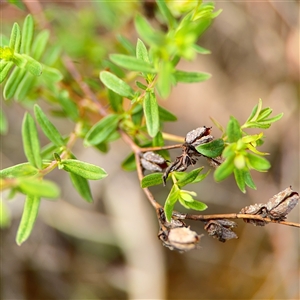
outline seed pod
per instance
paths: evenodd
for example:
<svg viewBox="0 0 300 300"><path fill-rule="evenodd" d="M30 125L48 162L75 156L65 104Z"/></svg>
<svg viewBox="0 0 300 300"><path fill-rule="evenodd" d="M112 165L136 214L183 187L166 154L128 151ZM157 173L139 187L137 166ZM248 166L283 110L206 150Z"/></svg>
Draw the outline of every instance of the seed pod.
<svg viewBox="0 0 300 300"><path fill-rule="evenodd" d="M201 138L194 141L191 145L194 147L196 147L202 144L208 143L209 142L213 140L215 138L211 135L207 135L202 137Z"/></svg>
<svg viewBox="0 0 300 300"><path fill-rule="evenodd" d="M268 211L268 215L271 219L276 220L284 220L288 214L298 203L299 199L299 195L298 193L293 191L291 187L289 187L284 190L270 198L266 205Z"/></svg>
<svg viewBox="0 0 300 300"><path fill-rule="evenodd" d="M191 131L186 134L185 142L189 144L191 144L195 142L197 140L205 136L210 134L211 128L208 128L204 126L202 127L200 127Z"/></svg>
<svg viewBox="0 0 300 300"><path fill-rule="evenodd" d="M218 239L219 241L224 242L229 239L238 238L235 232L232 231L232 228L238 226L235 222L227 220L209 220L206 224L204 228L208 233L211 236Z"/></svg>
<svg viewBox="0 0 300 300"><path fill-rule="evenodd" d="M165 159L161 156L160 155L153 152L147 152L143 154L140 161L143 168L150 171L154 171L161 172L163 168L165 168L167 165Z"/></svg>
<svg viewBox="0 0 300 300"><path fill-rule="evenodd" d="M200 236L194 231L191 230L187 227L181 227L177 228L174 228L169 231L168 235L162 235L158 237L163 241L163 245L167 247L171 250L176 250L182 252L188 251L197 248L197 244L198 244L200 240Z"/></svg>
<svg viewBox="0 0 300 300"><path fill-rule="evenodd" d="M267 210L266 205L259 203L261 204L256 204L248 206L245 207L241 209L240 213L242 214L259 215L262 217L267 217ZM243 218L244 222L249 223L255 226L263 226L267 224L265 221L258 220L254 219L244 219Z"/></svg>

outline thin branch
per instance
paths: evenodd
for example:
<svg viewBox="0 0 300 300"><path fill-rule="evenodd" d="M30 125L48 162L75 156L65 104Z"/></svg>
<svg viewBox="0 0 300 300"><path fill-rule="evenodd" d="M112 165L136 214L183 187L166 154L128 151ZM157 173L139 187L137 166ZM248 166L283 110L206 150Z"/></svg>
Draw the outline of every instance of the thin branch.
<svg viewBox="0 0 300 300"><path fill-rule="evenodd" d="M186 214L182 214L174 212L174 217L178 219L186 219L193 220L206 221L214 219L239 219L258 220L263 221L267 223L275 223L300 228L300 224L298 223L283 221L274 220L266 217L266 218L262 217L258 215L244 214L236 213L226 214L222 214L202 215Z"/></svg>

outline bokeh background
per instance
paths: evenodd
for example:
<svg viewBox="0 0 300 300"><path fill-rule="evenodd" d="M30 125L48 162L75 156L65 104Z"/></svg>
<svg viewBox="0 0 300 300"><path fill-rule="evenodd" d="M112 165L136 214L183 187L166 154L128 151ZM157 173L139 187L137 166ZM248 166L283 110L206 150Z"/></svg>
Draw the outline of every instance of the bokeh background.
<svg viewBox="0 0 300 300"><path fill-rule="evenodd" d="M94 199L94 204L86 204L74 190L65 174L58 170L48 176L62 187L62 196L57 202L43 201L38 219L29 240L20 247L16 245L15 238L25 198L20 195L6 202L7 193L2 195L10 210L11 222L9 227L1 230L1 300L88 299L299 299L300 242L299 229L275 224L261 228L238 222L237 232L239 239L222 243L205 235L201 240L201 249L182 254L164 248L157 238L158 226L155 214L141 190L136 174L123 171L119 164L131 151L123 141L112 142L109 154L103 154L91 148L85 148L78 142L75 152L78 158L102 166L110 175L104 181L91 183ZM194 62L180 62L180 68L184 70L210 72L213 76L209 81L197 84L180 84L173 89L170 98L160 104L178 115L178 123L167 123L163 131L184 136L189 131L200 126L213 126L213 135L218 138L221 134L209 118L213 117L225 126L230 116L234 115L241 123L245 121L258 99L262 98L264 106L273 107L273 115L284 112L284 117L267 131L267 137L261 150L271 153L268 158L273 165L269 173L252 173L258 190L247 190L246 195L240 192L231 178L219 183L214 182L211 173L206 181L196 187L198 198L208 204L207 214L238 212L241 207L258 202L265 202L276 193L290 185L299 192L299 3L295 1L216 1L216 8L224 10L199 41L199 45L211 50L212 54L199 56ZM116 34L120 32L135 43L137 36L128 10L143 11L151 18L156 8L151 1L120 2L116 1L88 1L84 2L44 1L37 2L25 1L27 5L24 12L7 3L1 2L1 32L8 34L14 21L22 22L28 11L34 14L40 26L46 25L46 19L52 27L52 39L60 41L86 78L98 78L102 58L107 56L107 51L118 46ZM1 138L1 169L25 161L21 139L21 123L25 108L12 102L1 104L10 122L9 132ZM63 134L72 131L72 124L57 118L51 118ZM158 202L163 203L168 192L167 188L155 188L153 192ZM289 216L288 221L299 222L299 205ZM204 233L203 224L191 221L190 226L200 234ZM198 164L208 167L206 162L200 160ZM85 65L86 58L94 64ZM175 151L171 153L175 158L179 153Z"/></svg>

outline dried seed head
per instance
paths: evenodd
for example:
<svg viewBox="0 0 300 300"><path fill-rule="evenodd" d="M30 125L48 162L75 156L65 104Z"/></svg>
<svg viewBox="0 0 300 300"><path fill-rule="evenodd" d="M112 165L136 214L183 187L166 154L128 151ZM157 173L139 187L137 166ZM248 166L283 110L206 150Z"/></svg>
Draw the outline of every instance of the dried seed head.
<svg viewBox="0 0 300 300"><path fill-rule="evenodd" d="M150 171L154 171L161 172L163 168L165 168L167 165L165 159L161 156L160 155L153 152L145 152L147 153L143 153L140 161L143 168Z"/></svg>
<svg viewBox="0 0 300 300"><path fill-rule="evenodd" d="M160 238L163 242L163 245L167 247L171 250L176 250L182 252L188 251L197 248L201 236L199 236L196 232L191 230L187 227L181 227L177 228L170 229L168 235L160 236Z"/></svg>
<svg viewBox="0 0 300 300"><path fill-rule="evenodd" d="M190 144L194 147L196 147L202 144L208 143L209 142L213 140L215 138L211 135L207 135L205 136L204 136L196 140L192 143Z"/></svg>
<svg viewBox="0 0 300 300"><path fill-rule="evenodd" d="M195 129L191 131L186 134L185 142L189 144L191 144L202 137L210 134L211 128L208 128L204 126Z"/></svg>
<svg viewBox="0 0 300 300"><path fill-rule="evenodd" d="M224 242L229 239L238 238L236 234L232 231L232 228L238 226L235 222L227 220L212 220L208 221L204 228L208 233L211 236L218 239L219 241Z"/></svg>
<svg viewBox="0 0 300 300"><path fill-rule="evenodd" d="M284 190L270 198L266 205L268 211L268 215L271 219L276 220L284 220L290 211L298 204L299 200L299 195L298 193L293 191L291 187L289 187Z"/></svg>
<svg viewBox="0 0 300 300"><path fill-rule="evenodd" d="M262 217L266 217L267 215L267 209L265 205L263 204L256 204L248 206L247 206L241 209L240 213L243 214L259 215ZM244 222L249 223L255 226L263 226L267 224L265 221L253 219L244 219Z"/></svg>

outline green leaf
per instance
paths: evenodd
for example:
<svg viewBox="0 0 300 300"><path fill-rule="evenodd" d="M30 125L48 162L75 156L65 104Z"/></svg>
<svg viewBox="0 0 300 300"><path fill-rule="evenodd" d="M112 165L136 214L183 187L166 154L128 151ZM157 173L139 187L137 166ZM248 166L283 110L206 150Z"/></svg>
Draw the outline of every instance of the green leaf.
<svg viewBox="0 0 300 300"><path fill-rule="evenodd" d="M136 15L135 20L135 26L138 33L142 38L148 45L157 45L157 46L161 45L164 41L164 36L161 32L157 31L154 30L149 23L144 17L140 15Z"/></svg>
<svg viewBox="0 0 300 300"><path fill-rule="evenodd" d="M33 87L36 82L36 77L31 74L27 72L20 83L15 93L14 98L18 101L23 101L29 93Z"/></svg>
<svg viewBox="0 0 300 300"><path fill-rule="evenodd" d="M175 80L178 82L189 83L195 83L204 81L210 78L211 76L211 75L207 73L195 72L189 72L177 70L174 73Z"/></svg>
<svg viewBox="0 0 300 300"><path fill-rule="evenodd" d="M193 183L196 178L197 178L199 174L203 169L203 167L201 167L193 170L187 173L184 173L184 177L183 175L177 182L177 185L182 188L184 186L188 184Z"/></svg>
<svg viewBox="0 0 300 300"><path fill-rule="evenodd" d="M247 160L250 167L260 172L264 172L268 170L271 166L269 161L263 157L255 155L251 153L248 153L247 156Z"/></svg>
<svg viewBox="0 0 300 300"><path fill-rule="evenodd" d="M229 157L216 169L216 170L214 173L214 179L217 181L221 181L228 177L234 170L234 166L233 161L235 156L233 155Z"/></svg>
<svg viewBox="0 0 300 300"><path fill-rule="evenodd" d="M151 93L147 92L144 99L143 105L146 122L148 134L152 137L153 137L158 133L160 125L159 118L159 114L157 101L154 94L155 93Z"/></svg>
<svg viewBox="0 0 300 300"><path fill-rule="evenodd" d="M244 175L244 179L247 186L255 190L256 190L256 186L255 183L254 183L250 173L249 170L245 170L244 173L245 171Z"/></svg>
<svg viewBox="0 0 300 300"><path fill-rule="evenodd" d="M1 135L5 135L7 133L8 129L8 124L7 119L2 109L0 109L0 133Z"/></svg>
<svg viewBox="0 0 300 300"><path fill-rule="evenodd" d="M259 103L258 104L254 106L250 115L246 122L246 123L251 122L252 122L256 121L261 111L262 107L262 101L263 100L259 99Z"/></svg>
<svg viewBox="0 0 300 300"><path fill-rule="evenodd" d="M136 170L136 164L135 157L134 153L130 153L132 154L128 155L122 163L122 168L126 171L132 171Z"/></svg>
<svg viewBox="0 0 300 300"><path fill-rule="evenodd" d="M137 86L143 90L147 90L147 86L138 81L135 82Z"/></svg>
<svg viewBox="0 0 300 300"><path fill-rule="evenodd" d="M202 144L196 147L196 150L203 155L209 157L213 158L221 155L224 149L224 141L221 139L217 139L208 143Z"/></svg>
<svg viewBox="0 0 300 300"><path fill-rule="evenodd" d="M7 206L4 202L3 199L0 199L0 227L1 229L9 227L11 222L11 215L9 210Z"/></svg>
<svg viewBox="0 0 300 300"><path fill-rule="evenodd" d="M117 129L120 116L116 114L110 114L105 117L95 124L93 126L86 135L84 141L85 145L96 145L101 143L107 140Z"/></svg>
<svg viewBox="0 0 300 300"><path fill-rule="evenodd" d="M14 49L14 52L17 53L20 51L21 41L21 31L19 25L16 23L14 23L11 33L9 47L12 49Z"/></svg>
<svg viewBox="0 0 300 300"><path fill-rule="evenodd" d="M88 202L92 204L93 200L90 189L87 179L74 173L69 173L72 183L75 188L82 197L84 199Z"/></svg>
<svg viewBox="0 0 300 300"><path fill-rule="evenodd" d="M66 90L59 92L58 100L62 107L65 113L72 121L77 122L78 122L79 118L79 113L77 105L69 98L69 94Z"/></svg>
<svg viewBox="0 0 300 300"><path fill-rule="evenodd" d="M40 204L40 199L39 197L31 196L27 196L25 202L24 208L20 224L17 232L16 241L17 244L20 245L27 240L31 233L37 217Z"/></svg>
<svg viewBox="0 0 300 300"><path fill-rule="evenodd" d="M108 97L110 104L112 108L115 112L122 112L123 110L123 100L122 96L119 95L113 91L109 89L108 90Z"/></svg>
<svg viewBox="0 0 300 300"><path fill-rule="evenodd" d="M132 88L125 82L113 74L109 72L105 71L101 71L103 72L100 72L100 78L103 83L105 86L113 91L118 94L129 99L133 99L134 95L134 92Z"/></svg>
<svg viewBox="0 0 300 300"><path fill-rule="evenodd" d="M41 60L40 59L45 50L49 37L50 34L48 30L43 30L36 36L33 42L31 52L32 57L37 60Z"/></svg>
<svg viewBox="0 0 300 300"><path fill-rule="evenodd" d="M63 79L63 75L62 74L58 69L43 65L42 68L43 66L42 72L43 70L43 76L42 78L46 81L47 81L46 83L48 86L52 84L50 83L55 83L62 80Z"/></svg>
<svg viewBox="0 0 300 300"><path fill-rule="evenodd" d="M40 146L37 129L34 120L29 113L25 113L22 126L22 135L24 152L28 160L31 164L39 169L42 169L42 161L40 151Z"/></svg>
<svg viewBox="0 0 300 300"><path fill-rule="evenodd" d="M142 72L147 73L156 73L156 70L153 68L151 64L141 59L131 56L120 54L112 54L109 56L112 62L121 67L125 68L129 70Z"/></svg>
<svg viewBox="0 0 300 300"><path fill-rule="evenodd" d="M63 169L68 172L74 173L84 178L92 180L99 180L107 176L107 173L101 168L95 165L74 159L66 159L61 161L62 166L63 164Z"/></svg>
<svg viewBox="0 0 300 300"><path fill-rule="evenodd" d="M239 169L235 168L234 170L234 174L235 180L240 190L244 193L246 193L245 182L245 176L244 178L245 173L244 170Z"/></svg>
<svg viewBox="0 0 300 300"><path fill-rule="evenodd" d="M184 201L184 206L190 209L196 210L198 211L202 211L206 209L207 209L207 205L205 203L195 200L194 201L188 202L189 201Z"/></svg>
<svg viewBox="0 0 300 300"><path fill-rule="evenodd" d="M148 52L148 51L145 45L142 41L143 40L138 39L136 47L136 56L137 58L146 62L150 63Z"/></svg>
<svg viewBox="0 0 300 300"><path fill-rule="evenodd" d="M21 0L7 0L7 2L11 3L11 4L16 6L17 7L22 10L25 10L26 8L26 7Z"/></svg>
<svg viewBox="0 0 300 300"><path fill-rule="evenodd" d="M211 54L211 51L209 50L199 46L200 45L195 44L194 43L193 48L197 53L202 54Z"/></svg>
<svg viewBox="0 0 300 300"><path fill-rule="evenodd" d="M10 61L5 61L1 60L0 63L0 83L2 83L6 78L8 74L12 67L13 67L14 63Z"/></svg>
<svg viewBox="0 0 300 300"><path fill-rule="evenodd" d="M171 91L172 81L173 66L171 62L162 62L161 65L158 76L157 84L156 86L157 90L162 98L167 98L169 95Z"/></svg>
<svg viewBox="0 0 300 300"><path fill-rule="evenodd" d="M177 117L173 114L164 108L160 106L158 106L159 113L159 117L160 121L164 122L171 121L169 122L176 121L177 121Z"/></svg>
<svg viewBox="0 0 300 300"><path fill-rule="evenodd" d="M10 75L7 80L4 87L3 93L4 97L6 100L12 98L14 95L16 91L26 72L24 69L16 68L15 68Z"/></svg>
<svg viewBox="0 0 300 300"><path fill-rule="evenodd" d="M38 173L38 169L29 163L23 163L15 165L11 167L10 167L0 170L0 177L13 177L30 176L35 175Z"/></svg>
<svg viewBox="0 0 300 300"><path fill-rule="evenodd" d="M34 107L34 111L36 119L41 128L43 132L52 143L58 147L61 147L65 145L65 143L62 137L56 128L50 121L40 107L36 104Z"/></svg>
<svg viewBox="0 0 300 300"><path fill-rule="evenodd" d="M48 180L41 180L34 178L18 178L18 186L21 192L27 195L29 195L37 197L43 197L53 199L58 198L60 194L60 190L58 186L53 182Z"/></svg>
<svg viewBox="0 0 300 300"><path fill-rule="evenodd" d="M177 25L176 22L177 24L176 20L167 6L164 0L160 0L155 2L157 3L159 9L168 25L168 27L172 29L173 28Z"/></svg>
<svg viewBox="0 0 300 300"><path fill-rule="evenodd" d="M118 35L117 38L118 40L122 45L128 52L130 55L134 55L135 53L135 48L133 44L125 37L121 35Z"/></svg>
<svg viewBox="0 0 300 300"><path fill-rule="evenodd" d="M36 76L40 76L42 73L43 68L41 64L36 60L29 56L25 54L22 54L22 55L26 60L27 61L24 67L26 70L27 71L31 73L32 75Z"/></svg>
<svg viewBox="0 0 300 300"><path fill-rule="evenodd" d="M164 208L166 219L170 222L172 215L173 208L175 204L179 198L179 195L180 191L177 185L175 184L174 184L171 189L167 198L165 202Z"/></svg>
<svg viewBox="0 0 300 300"><path fill-rule="evenodd" d="M34 29L34 23L33 19L31 15L27 15L27 16L25 19L22 29L22 34L21 49L21 53L29 54L33 37Z"/></svg>
<svg viewBox="0 0 300 300"><path fill-rule="evenodd" d="M148 175L147 175L143 178L141 182L141 186L142 188L146 188L152 186L159 185L163 183L162 176L162 174L160 173L153 173Z"/></svg>
<svg viewBox="0 0 300 300"><path fill-rule="evenodd" d="M226 131L228 138L228 142L231 143L237 142L242 136L241 128L238 122L234 117L230 117L230 119L227 125Z"/></svg>

